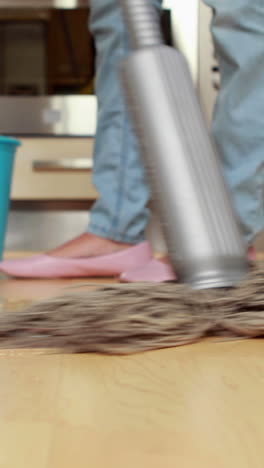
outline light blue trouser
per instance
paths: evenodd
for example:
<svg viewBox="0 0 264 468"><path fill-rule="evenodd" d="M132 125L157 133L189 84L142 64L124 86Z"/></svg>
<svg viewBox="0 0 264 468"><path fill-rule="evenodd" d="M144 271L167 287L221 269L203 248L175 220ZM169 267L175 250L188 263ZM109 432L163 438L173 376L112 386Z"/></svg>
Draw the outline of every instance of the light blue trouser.
<svg viewBox="0 0 264 468"><path fill-rule="evenodd" d="M241 220L245 237L249 243L264 226L263 197L264 173L264 0L203 0L215 10L212 29L222 75L222 87L218 100L213 125L213 133L220 151L227 180L231 188L235 204ZM149 191L145 181L144 171L140 159L137 142L131 128L117 74L118 64L129 52L128 39L117 0L91 0L91 30L95 38L97 53L97 93L99 108L95 153L94 182L100 194L100 198L92 210L89 231L104 237L119 241L135 243L143 239L149 216L147 205L149 198ZM159 9L163 0L150 0Z"/></svg>
<svg viewBox="0 0 264 468"><path fill-rule="evenodd" d="M212 30L216 51L219 61L222 80L221 90L217 101L212 129L223 162L223 166L228 183L231 189L236 208L240 217L245 237L249 243L264 227L264 0L204 0L206 4L213 8L214 14L212 25Z"/></svg>
<svg viewBox="0 0 264 468"><path fill-rule="evenodd" d="M91 13L90 28L95 40L97 55L97 79L96 90L99 108L97 132L94 159L94 183L100 195L100 199L93 207L88 231L113 240L131 243L136 243L143 240L146 226L149 218L149 210L147 206L149 199L149 192L140 158L137 140L131 128L130 121L128 117L118 77L118 65L129 53L129 46L128 35L122 17L118 0L91 0ZM147 0L152 2L155 7L160 8L162 0Z"/></svg>

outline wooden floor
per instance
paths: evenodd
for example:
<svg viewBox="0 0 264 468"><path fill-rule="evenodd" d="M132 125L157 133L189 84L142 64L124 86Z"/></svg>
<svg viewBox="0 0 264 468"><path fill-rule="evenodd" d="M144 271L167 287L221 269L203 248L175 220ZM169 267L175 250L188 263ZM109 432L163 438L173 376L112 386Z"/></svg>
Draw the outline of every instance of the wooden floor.
<svg viewBox="0 0 264 468"><path fill-rule="evenodd" d="M221 343L214 341L127 357L105 357L94 355L68 356L52 356L30 351L0 351L0 468L230 468L264 468L264 341L238 341ZM63 281L29 281L1 280L0 285L0 296L14 300L49 297L63 291L71 283Z"/></svg>

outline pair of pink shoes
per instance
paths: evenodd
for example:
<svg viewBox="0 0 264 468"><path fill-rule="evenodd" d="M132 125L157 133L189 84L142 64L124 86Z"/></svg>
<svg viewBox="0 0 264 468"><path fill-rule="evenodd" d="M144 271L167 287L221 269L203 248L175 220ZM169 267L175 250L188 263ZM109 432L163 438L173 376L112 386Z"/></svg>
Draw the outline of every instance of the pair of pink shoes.
<svg viewBox="0 0 264 468"><path fill-rule="evenodd" d="M58 278L119 277L121 282L154 282L158 283L168 281L172 281L176 279L175 274L171 266L155 259L149 242L143 242L139 244L112 254L101 256L85 258L64 258L46 255L40 255L18 260L8 260L0 262L0 272L19 278Z"/></svg>
<svg viewBox="0 0 264 468"><path fill-rule="evenodd" d="M150 282L159 283L169 281L174 281L177 279L172 267L168 264L155 259L149 242L143 242L135 246L108 255L85 258L64 258L45 255L34 256L30 258L15 260L9 260L0 262L0 271L10 276L21 278L70 278L93 277L119 277L121 282ZM253 262L256 258L256 254L254 248L250 248L248 252L248 258Z"/></svg>

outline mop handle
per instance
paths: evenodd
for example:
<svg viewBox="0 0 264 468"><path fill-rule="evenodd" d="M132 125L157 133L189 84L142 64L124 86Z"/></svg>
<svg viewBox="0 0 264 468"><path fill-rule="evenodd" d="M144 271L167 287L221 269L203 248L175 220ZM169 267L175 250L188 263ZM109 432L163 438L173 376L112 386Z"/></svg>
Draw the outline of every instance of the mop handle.
<svg viewBox="0 0 264 468"><path fill-rule="evenodd" d="M180 52L163 44L160 20L158 9L148 0L119 0L126 21L134 50L121 64L120 74L135 129L141 145L142 159L148 174L152 194L165 236L170 258L180 280L197 288L230 287L242 280L249 270L246 255L246 247L230 194L224 176L222 165L214 143L208 133L187 62Z"/></svg>
<svg viewBox="0 0 264 468"><path fill-rule="evenodd" d="M128 28L132 46L135 50L162 45L164 41L160 24L160 17L158 13L158 9L153 6L150 2L150 0L120 0L120 3Z"/></svg>

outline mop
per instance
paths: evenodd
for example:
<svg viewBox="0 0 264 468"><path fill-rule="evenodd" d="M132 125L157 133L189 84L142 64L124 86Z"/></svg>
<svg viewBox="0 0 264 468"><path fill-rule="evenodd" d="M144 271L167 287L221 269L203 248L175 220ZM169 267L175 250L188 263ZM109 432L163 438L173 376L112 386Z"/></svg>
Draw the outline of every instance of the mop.
<svg viewBox="0 0 264 468"><path fill-rule="evenodd" d="M217 152L213 142L208 134L186 61L178 50L164 45L157 10L146 0L121 0L120 4L125 16L134 50L121 66L121 77L131 115L142 148L142 159L146 167L155 205L162 225L170 259L179 279L179 283L159 284L124 284L112 286L107 285L95 291L73 293L30 306L23 311L1 314L0 319L0 347L5 348L47 348L64 352L96 352L108 354L125 354L186 344L210 335L218 336L222 339L259 337L264 335L264 292L263 267L249 264L239 224L224 177Z"/></svg>

